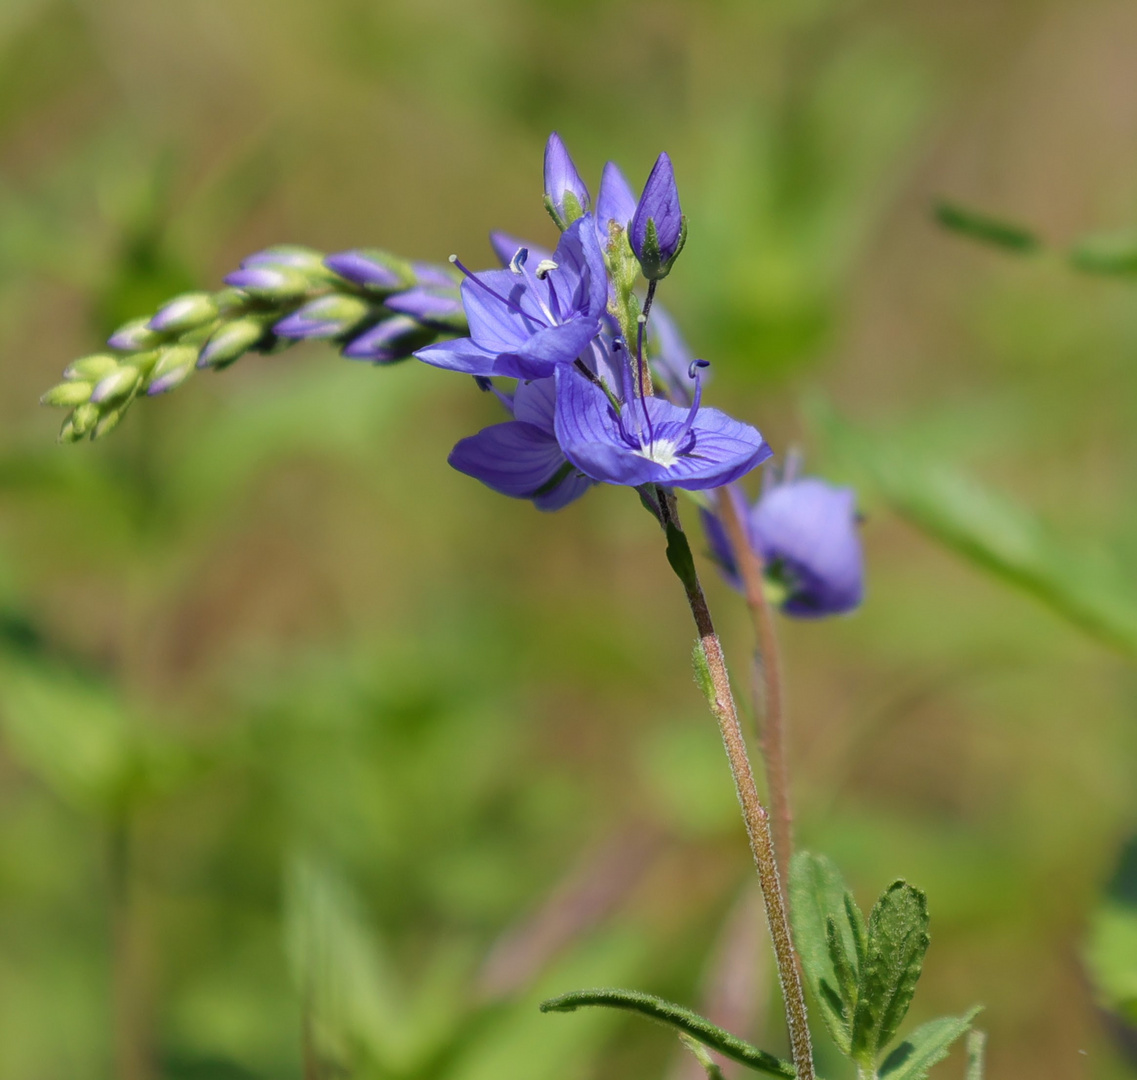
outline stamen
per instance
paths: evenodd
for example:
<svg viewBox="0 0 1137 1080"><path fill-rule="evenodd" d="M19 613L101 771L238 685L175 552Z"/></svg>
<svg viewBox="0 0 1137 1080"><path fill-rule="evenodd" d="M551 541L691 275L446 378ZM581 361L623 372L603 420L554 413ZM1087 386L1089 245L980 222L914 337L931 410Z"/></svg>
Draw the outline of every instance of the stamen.
<svg viewBox="0 0 1137 1080"><path fill-rule="evenodd" d="M516 303L500 294L486 284L475 274L463 265L454 253L448 259L454 265L470 280L499 301L525 318L541 323L547 326L551 325L538 316L526 311Z"/></svg>
<svg viewBox="0 0 1137 1080"><path fill-rule="evenodd" d="M637 341L637 353L636 360L637 366L636 379L641 405L648 434L648 446L654 445L655 440L653 427L648 409L646 400L647 374L643 356L643 341L647 318L645 314L641 314L638 318Z"/></svg>
<svg viewBox="0 0 1137 1080"><path fill-rule="evenodd" d="M692 403L677 440L677 444L691 431L696 415L701 403L702 383L698 370L710 367L710 363L704 359L696 359L690 364L688 373L689 377L695 381L695 389Z"/></svg>
<svg viewBox="0 0 1137 1080"><path fill-rule="evenodd" d="M551 259L544 259L538 265L536 269L536 275L539 279L544 280L548 273L554 270L558 269L558 265Z"/></svg>
<svg viewBox="0 0 1137 1080"><path fill-rule="evenodd" d="M528 249L524 247L520 247L509 262L509 269L515 274L520 275L528 257Z"/></svg>

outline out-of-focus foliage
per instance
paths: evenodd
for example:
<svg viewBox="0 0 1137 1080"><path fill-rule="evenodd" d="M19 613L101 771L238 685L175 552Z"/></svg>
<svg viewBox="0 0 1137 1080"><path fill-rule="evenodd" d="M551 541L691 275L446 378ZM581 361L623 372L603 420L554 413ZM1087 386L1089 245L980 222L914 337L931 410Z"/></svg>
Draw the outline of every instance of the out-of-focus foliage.
<svg viewBox="0 0 1137 1080"><path fill-rule="evenodd" d="M494 496L444 465L451 443L498 416L468 385L411 365L377 372L308 346L195 380L174 397L140 404L104 446L61 448L36 395L117 323L188 287L211 287L245 253L282 240L333 250L370 243L417 258L489 264L489 227L549 241L540 195L540 145L556 127L593 183L609 155L639 184L661 148L674 159L691 237L662 293L695 349L717 368L708 399L757 423L778 451L803 438L816 470L851 476L896 456L894 501L883 484L864 488L870 597L854 620L787 630L799 836L846 868L856 891L903 874L932 897L935 937L910 1026L984 1000L993 1077L1108 1075L1113 1054L1077 963L1088 909L1134 811L1137 740L1125 568L1137 554L1135 300L1128 280L1078 277L1054 259L1010 260L956 241L926 221L935 195L1007 210L1058 244L1131 225L1137 173L1131 6L1116 0L944 4L858 2L453 3L10 0L0 16L0 1080L294 1077L350 1066L361 1076L612 1078L682 1069L679 1046L599 1010L567 1019L539 1015L539 1000L578 985L641 984L784 1056L768 986L723 1012L722 931L748 869L720 746L689 677L690 629L651 521L621 492L599 491L556 518ZM1106 651L912 531L892 504L993 566L1117 647ZM857 438L811 443L797 402L818 392ZM736 675L747 669L747 628L732 594L710 582Z"/></svg>

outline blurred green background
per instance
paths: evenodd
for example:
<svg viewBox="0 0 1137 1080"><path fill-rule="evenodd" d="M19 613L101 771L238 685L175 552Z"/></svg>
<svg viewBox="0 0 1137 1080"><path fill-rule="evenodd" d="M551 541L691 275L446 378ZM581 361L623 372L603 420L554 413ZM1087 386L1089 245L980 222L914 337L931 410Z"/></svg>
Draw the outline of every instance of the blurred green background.
<svg viewBox="0 0 1137 1080"><path fill-rule="evenodd" d="M272 242L385 247L410 257L488 265L490 227L550 242L540 196L542 142L556 127L593 184L610 156L639 184L661 148L673 155L691 234L662 297L716 373L709 400L759 425L777 451L801 444L813 468L861 486L869 598L855 618L785 629L799 839L838 860L864 904L898 874L929 890L934 938L913 1021L983 1002L993 1078L1124 1076L1081 963L1091 910L1137 812L1137 574L1126 570L1137 550L1137 295L1131 282L1080 277L1050 255L1015 261L936 230L927 211L941 193L1036 224L1054 242L1137 223L1137 8L1123 0L586 0L572 5L503 0L1 0L0 47L0 1080L223 1080L347 1076L468 1080L691 1077L666 1031L610 1015L539 1016L540 997L586 984L635 985L711 1011L774 1051L785 1045L725 761L687 669L692 632L656 530L626 491L600 490L554 518L495 495L446 467L450 444L496 418L494 402L415 362L377 371L313 345L196 378L170 398L140 403L106 442L61 449L36 396L119 322L192 285L212 288L243 254ZM750 647L744 611L705 568L741 691Z"/></svg>

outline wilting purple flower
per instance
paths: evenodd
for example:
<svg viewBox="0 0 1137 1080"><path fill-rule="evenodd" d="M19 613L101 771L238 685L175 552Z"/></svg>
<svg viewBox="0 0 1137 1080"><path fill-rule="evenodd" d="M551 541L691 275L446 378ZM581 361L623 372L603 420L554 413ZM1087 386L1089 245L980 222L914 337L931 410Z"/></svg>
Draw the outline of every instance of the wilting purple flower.
<svg viewBox="0 0 1137 1080"><path fill-rule="evenodd" d="M544 158L544 185L546 206L562 231L587 212L590 206L590 194L558 133L553 132L547 141Z"/></svg>
<svg viewBox="0 0 1137 1080"><path fill-rule="evenodd" d="M668 153L660 154L648 178L632 219L629 239L645 277L652 281L666 276L684 244L686 236L686 222L682 214L672 165Z"/></svg>
<svg viewBox="0 0 1137 1080"><path fill-rule="evenodd" d="M637 201L631 188L622 172L614 162L608 161L604 168L598 195L595 219L601 246L606 249L610 239L609 224L613 221L626 231L636 211Z"/></svg>
<svg viewBox="0 0 1137 1080"><path fill-rule="evenodd" d="M696 361L690 373L697 383L691 406L684 409L655 396L642 397L637 392L627 363L621 407L618 411L603 389L574 368L565 366L557 370L556 436L565 454L581 471L597 481L634 487L649 483L695 490L717 487L737 479L768 458L772 453L757 429L733 419L714 408L701 408L701 388L697 382Z"/></svg>
<svg viewBox="0 0 1137 1080"><path fill-rule="evenodd" d="M608 295L606 271L591 219L586 216L569 227L563 234L552 259L535 265L519 252L508 269L468 273L460 288L471 335L418 350L415 355L426 363L479 376L505 376L526 379L550 377L558 365L573 362L599 333Z"/></svg>
<svg viewBox="0 0 1137 1080"><path fill-rule="evenodd" d="M324 266L345 279L365 288L381 292L390 292L410 287L415 281L406 264L379 250L367 249L355 249L328 255L323 261Z"/></svg>
<svg viewBox="0 0 1137 1080"><path fill-rule="evenodd" d="M342 354L347 358L381 364L390 363L410 357L415 349L420 347L435 336L435 330L423 327L416 319L406 315L394 315L382 321L351 340L343 347Z"/></svg>
<svg viewBox="0 0 1137 1080"><path fill-rule="evenodd" d="M731 493L751 543L766 565L767 574L788 590L781 610L798 617L819 617L852 611L863 599L863 560L858 530L854 491L814 478L777 482L748 509L738 492ZM735 557L720 519L704 510L703 519L712 549L727 578L737 588L741 588Z"/></svg>
<svg viewBox="0 0 1137 1080"><path fill-rule="evenodd" d="M520 381L512 398L499 395L512 413L514 420L485 428L476 435L460 440L447 459L454 468L481 481L492 489L508 496L532 500L538 509L549 511L559 509L583 495L592 484L566 458L557 441L554 429L555 399L555 379L547 378L530 382Z"/></svg>

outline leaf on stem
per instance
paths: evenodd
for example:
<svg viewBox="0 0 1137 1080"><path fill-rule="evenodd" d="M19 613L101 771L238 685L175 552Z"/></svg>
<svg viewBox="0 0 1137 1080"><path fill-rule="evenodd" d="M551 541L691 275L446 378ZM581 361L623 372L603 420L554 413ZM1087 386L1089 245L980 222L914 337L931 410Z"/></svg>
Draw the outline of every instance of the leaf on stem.
<svg viewBox="0 0 1137 1080"><path fill-rule="evenodd" d="M976 1007L959 1017L942 1017L923 1024L893 1050L884 1062L879 1073L880 1080L923 1080L932 1066L946 1057L952 1044L969 1029L974 1018L982 1008ZM969 1039L968 1048L969 1058L967 1080L982 1080L982 1043L979 1044L978 1059L974 1056L973 1044ZM978 1072L973 1072L976 1060L978 1060Z"/></svg>
<svg viewBox="0 0 1137 1080"><path fill-rule="evenodd" d="M643 992L621 989L602 988L573 991L541 1003L541 1012L570 1012L585 1006L599 1006L636 1012L675 1028L700 1043L755 1070L787 1080L793 1080L796 1074L792 1064L764 1051L718 1027L705 1018L684 1007Z"/></svg>
<svg viewBox="0 0 1137 1080"><path fill-rule="evenodd" d="M837 867L826 857L799 850L792 859L789 877L789 889L794 938L806 978L830 1033L842 1053L849 1054L851 1047L852 1027L865 946L864 920Z"/></svg>
<svg viewBox="0 0 1137 1080"><path fill-rule="evenodd" d="M878 1052L889 1043L906 1014L918 981L929 942L926 894L899 879L885 891L874 906L869 918L864 967L861 972L853 1023L851 1053L855 1060L868 1068L874 1063Z"/></svg>
<svg viewBox="0 0 1137 1080"><path fill-rule="evenodd" d="M1130 232L1115 232L1085 237L1070 250L1068 258L1072 267L1083 272L1111 276L1137 276L1137 234Z"/></svg>

